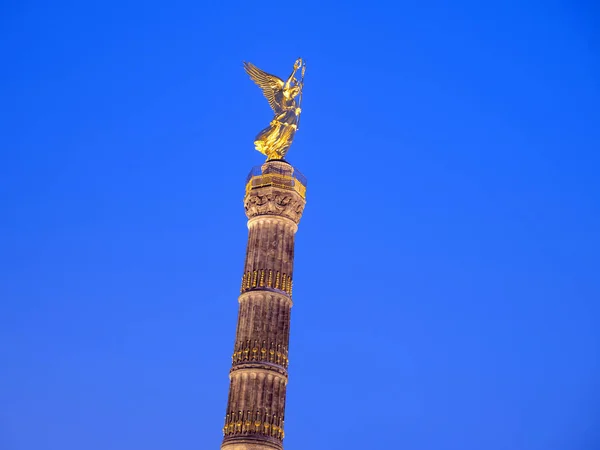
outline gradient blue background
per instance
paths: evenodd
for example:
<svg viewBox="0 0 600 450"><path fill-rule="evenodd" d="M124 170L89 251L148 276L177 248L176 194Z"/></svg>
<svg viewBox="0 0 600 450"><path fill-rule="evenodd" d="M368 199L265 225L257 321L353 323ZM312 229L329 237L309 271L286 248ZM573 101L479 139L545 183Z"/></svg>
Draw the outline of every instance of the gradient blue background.
<svg viewBox="0 0 600 450"><path fill-rule="evenodd" d="M600 80L598 14L592 3L561 1L364 3L357 6L307 0L303 2L3 2L0 11L0 214L0 450L100 450L217 449L220 443L247 232L242 202L246 173L263 160L251 143L271 117L267 102L242 70L242 59L284 77L300 54L308 60L302 126L287 158L308 176L308 202L297 239L286 450L374 449L439 450L567 450L600 448L599 214Z"/></svg>

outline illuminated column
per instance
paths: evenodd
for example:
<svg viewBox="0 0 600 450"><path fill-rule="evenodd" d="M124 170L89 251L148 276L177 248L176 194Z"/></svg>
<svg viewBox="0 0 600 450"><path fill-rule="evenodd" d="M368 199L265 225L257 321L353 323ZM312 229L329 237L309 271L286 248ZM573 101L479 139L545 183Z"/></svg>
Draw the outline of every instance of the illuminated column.
<svg viewBox="0 0 600 450"><path fill-rule="evenodd" d="M239 304L239 312L230 379L229 395L225 420L222 450L251 450L282 449L286 397L290 316L291 311L294 249L294 238L305 204L306 181L288 162L273 159L252 171L247 183L244 204L248 222L249 234Z"/></svg>

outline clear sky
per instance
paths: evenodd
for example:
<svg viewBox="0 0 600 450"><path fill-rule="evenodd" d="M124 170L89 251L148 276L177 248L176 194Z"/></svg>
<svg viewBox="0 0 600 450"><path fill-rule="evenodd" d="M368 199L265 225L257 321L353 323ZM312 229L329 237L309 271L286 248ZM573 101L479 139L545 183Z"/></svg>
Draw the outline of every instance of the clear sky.
<svg viewBox="0 0 600 450"><path fill-rule="evenodd" d="M189 1L9 2L0 5L0 450L215 450L220 445L247 232L242 200L247 172L264 158L253 149L253 137L272 119L268 103L242 70L243 59L283 77L299 55L307 60L302 124L287 159L308 177L308 203L298 231L285 450L377 449L428 450L592 450L600 448L599 214L600 78L599 12L591 1L423 2L216 2Z"/></svg>

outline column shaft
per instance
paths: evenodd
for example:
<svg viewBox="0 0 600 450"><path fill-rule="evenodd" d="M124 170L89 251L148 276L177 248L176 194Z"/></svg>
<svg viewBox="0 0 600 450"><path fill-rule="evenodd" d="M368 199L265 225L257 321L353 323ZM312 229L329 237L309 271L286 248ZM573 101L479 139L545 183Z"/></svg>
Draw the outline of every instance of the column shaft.
<svg viewBox="0 0 600 450"><path fill-rule="evenodd" d="M250 179L245 202L249 234L239 300L239 311L230 377L230 387L225 420L222 450L249 450L282 449L286 396L290 322L294 253L294 238L305 202L296 185L292 167L283 161L271 161L264 164L260 174Z"/></svg>

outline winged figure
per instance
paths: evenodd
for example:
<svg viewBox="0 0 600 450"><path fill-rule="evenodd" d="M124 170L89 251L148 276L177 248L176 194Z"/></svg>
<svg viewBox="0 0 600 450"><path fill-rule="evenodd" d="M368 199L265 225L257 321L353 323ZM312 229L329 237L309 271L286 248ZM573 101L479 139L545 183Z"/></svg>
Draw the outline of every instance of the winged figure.
<svg viewBox="0 0 600 450"><path fill-rule="evenodd" d="M263 129L256 137L254 143L257 150L267 156L267 160L278 159L283 159L292 143L295 134L298 128L301 110L300 105L301 101L305 68L305 63L302 58L298 58L290 75L285 82L278 77L265 72L248 62L244 62L244 68L252 80L260 87L274 112L274 117L267 128ZM299 81L296 77L296 72L301 68L301 76ZM299 97L297 102L296 97Z"/></svg>

